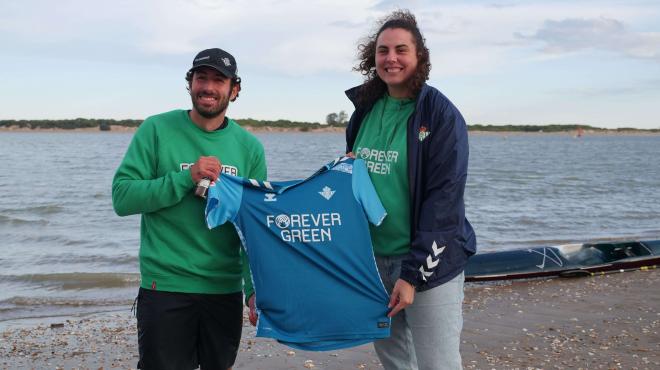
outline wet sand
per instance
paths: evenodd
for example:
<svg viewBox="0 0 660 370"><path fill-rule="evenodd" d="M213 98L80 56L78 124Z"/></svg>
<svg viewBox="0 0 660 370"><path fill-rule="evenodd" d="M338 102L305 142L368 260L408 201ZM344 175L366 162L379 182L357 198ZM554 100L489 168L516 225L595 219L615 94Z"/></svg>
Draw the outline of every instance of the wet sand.
<svg viewBox="0 0 660 370"><path fill-rule="evenodd" d="M518 281L493 284L467 284L464 305L464 327L461 350L465 369L660 369L660 270L620 273L584 278ZM137 351L135 321L127 307L126 311L70 319L49 318L17 323L5 323L0 338L0 369L129 369L137 367ZM247 325L244 329L239 355L234 369L377 369L381 367L370 345L340 351L308 352L290 349L271 340L254 337L255 329Z"/></svg>

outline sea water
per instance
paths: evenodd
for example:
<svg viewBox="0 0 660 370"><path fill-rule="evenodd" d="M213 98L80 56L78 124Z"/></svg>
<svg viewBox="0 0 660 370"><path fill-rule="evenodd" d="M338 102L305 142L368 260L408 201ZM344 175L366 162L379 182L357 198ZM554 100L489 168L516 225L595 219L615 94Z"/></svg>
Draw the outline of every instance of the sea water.
<svg viewBox="0 0 660 370"><path fill-rule="evenodd" d="M117 217L111 205L111 181L132 137L131 133L103 132L0 132L0 151L4 164L0 173L0 325L22 318L38 318L130 309L139 284L139 216ZM660 136L585 136L577 139L569 135L536 134L524 135L471 134L469 172L465 194L466 214L476 231L480 252L609 239L660 239ZM303 179L345 151L344 133L308 133L258 133L267 154L269 180Z"/></svg>

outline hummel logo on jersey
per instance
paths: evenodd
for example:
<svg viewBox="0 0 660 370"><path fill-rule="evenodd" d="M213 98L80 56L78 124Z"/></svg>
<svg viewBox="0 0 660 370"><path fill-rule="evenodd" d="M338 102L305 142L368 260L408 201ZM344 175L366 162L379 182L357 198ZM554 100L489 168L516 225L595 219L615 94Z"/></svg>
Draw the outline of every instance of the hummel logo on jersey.
<svg viewBox="0 0 660 370"><path fill-rule="evenodd" d="M277 201L276 196L278 194L272 193L266 193L264 198L264 202L273 202Z"/></svg>
<svg viewBox="0 0 660 370"><path fill-rule="evenodd" d="M322 189L324 190L318 193L326 199L326 200L330 200L330 199L335 193L335 191L330 188L331 187L326 186Z"/></svg>

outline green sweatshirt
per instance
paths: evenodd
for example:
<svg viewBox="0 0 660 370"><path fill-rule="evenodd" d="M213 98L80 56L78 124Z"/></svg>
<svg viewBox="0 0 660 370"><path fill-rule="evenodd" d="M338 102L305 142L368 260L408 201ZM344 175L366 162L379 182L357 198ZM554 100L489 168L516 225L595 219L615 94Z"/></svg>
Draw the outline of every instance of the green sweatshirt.
<svg viewBox="0 0 660 370"><path fill-rule="evenodd" d="M189 168L201 156L215 156L222 162L224 173L262 180L266 180L266 167L263 147L257 139L232 120L228 120L228 125L223 129L211 132L204 131L193 124L186 110L176 110L147 118L139 127L113 180L112 189L112 198L115 211L119 216L141 214L141 239L139 256L142 288L176 292L223 294L241 291L241 275L245 276L246 295L253 290L246 261L241 251L239 237L230 222L212 230L207 229L204 216L205 200L193 194L194 185Z"/></svg>
<svg viewBox="0 0 660 370"><path fill-rule="evenodd" d="M388 256L406 254L410 248L410 207L407 152L407 122L415 107L415 101L411 99L397 99L386 95L377 101L371 110L365 117L358 134L354 147L354 153L357 158L365 159L371 180L388 215L380 226L376 227L370 224L371 237L375 255Z"/></svg>

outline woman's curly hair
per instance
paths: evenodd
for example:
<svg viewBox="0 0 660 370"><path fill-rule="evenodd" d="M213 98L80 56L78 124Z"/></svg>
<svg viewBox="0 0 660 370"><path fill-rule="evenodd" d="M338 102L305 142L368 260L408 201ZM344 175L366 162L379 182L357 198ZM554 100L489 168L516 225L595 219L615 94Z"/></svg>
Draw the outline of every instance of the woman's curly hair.
<svg viewBox="0 0 660 370"><path fill-rule="evenodd" d="M378 21L377 25L379 27L377 32L365 38L358 46L358 55L360 62L353 70L361 73L366 78L359 91L358 100L363 104L370 104L374 102L387 92L387 87L384 81L378 76L375 65L376 47L378 36L386 29L403 29L408 31L412 34L414 43L415 43L418 62L416 70L410 82L410 85L413 96L417 96L421 89L424 83L428 80L431 67L429 50L426 46L424 38L419 30L415 16L407 10L396 10Z"/></svg>

